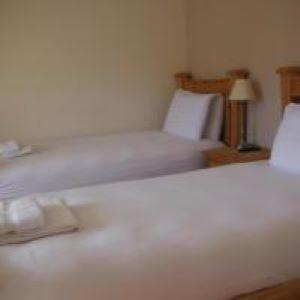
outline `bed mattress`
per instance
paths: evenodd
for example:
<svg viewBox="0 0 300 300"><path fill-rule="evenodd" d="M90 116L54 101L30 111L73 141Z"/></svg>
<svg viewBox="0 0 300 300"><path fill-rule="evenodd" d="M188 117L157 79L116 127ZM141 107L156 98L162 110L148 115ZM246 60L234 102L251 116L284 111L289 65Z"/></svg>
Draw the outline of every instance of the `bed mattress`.
<svg viewBox="0 0 300 300"><path fill-rule="evenodd" d="M46 238L25 244L0 247L0 300L78 300L93 299L116 300L184 300L219 300L289 280L300 276L300 217L300 176L293 176L280 171L264 162L259 162L208 169L151 179L89 187L49 194L44 197L64 197L80 221L81 230L75 233Z"/></svg>
<svg viewBox="0 0 300 300"><path fill-rule="evenodd" d="M12 198L38 192L46 192L73 188L96 184L127 180L131 180L194 170L203 167L204 161L200 151L220 146L221 143L208 140L204 140L197 142L173 135L157 131L144 131L135 133L56 140L33 142L34 153L28 156L8 160L0 159L0 200Z"/></svg>

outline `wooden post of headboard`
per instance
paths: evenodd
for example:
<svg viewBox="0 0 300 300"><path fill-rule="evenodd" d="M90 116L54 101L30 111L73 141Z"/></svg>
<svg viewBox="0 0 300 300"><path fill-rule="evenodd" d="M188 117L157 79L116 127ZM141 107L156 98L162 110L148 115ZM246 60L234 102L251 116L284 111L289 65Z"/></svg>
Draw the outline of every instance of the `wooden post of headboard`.
<svg viewBox="0 0 300 300"><path fill-rule="evenodd" d="M184 89L185 85L185 83L190 81L193 80L193 75L191 73L187 73L183 72L181 73L179 73L175 74L176 87L180 89Z"/></svg>
<svg viewBox="0 0 300 300"><path fill-rule="evenodd" d="M228 101L228 99L227 98L226 105L226 113L228 121L228 123L225 129L225 140L230 147L236 147L240 143L241 137L241 131L240 129L242 124L240 123L242 122L241 115L241 105L239 102L235 101ZM232 70L226 73L231 78L230 89L230 91L236 79L246 79L250 76L248 71L243 69L238 69L240 70ZM229 98L229 93L228 96Z"/></svg>
<svg viewBox="0 0 300 300"><path fill-rule="evenodd" d="M190 73L179 73L175 75L176 82L177 88L183 89L198 93L221 93L224 97L225 101L224 112L224 117L223 136L222 140L230 147L235 147L239 144L240 140L240 131L241 121L240 104L236 102L227 101L232 87L236 79L243 79L249 77L249 71L242 69L237 70L232 70L228 72L226 78L210 79L197 79L196 81Z"/></svg>
<svg viewBox="0 0 300 300"><path fill-rule="evenodd" d="M281 95L282 109L284 109L286 105L287 105L294 100L293 97L300 97L300 67L298 66L291 66L287 67L282 67L277 70L277 73L280 74L281 82Z"/></svg>

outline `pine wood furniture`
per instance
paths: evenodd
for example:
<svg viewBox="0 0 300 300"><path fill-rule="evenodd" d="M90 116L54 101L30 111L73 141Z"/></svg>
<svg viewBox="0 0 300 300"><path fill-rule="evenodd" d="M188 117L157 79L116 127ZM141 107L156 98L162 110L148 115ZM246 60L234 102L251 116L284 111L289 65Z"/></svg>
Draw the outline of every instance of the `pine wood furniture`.
<svg viewBox="0 0 300 300"><path fill-rule="evenodd" d="M180 73L175 75L176 80L178 88L197 93L219 93L223 95L225 101L224 110L223 126L222 135L222 141L227 145L231 147L236 147L240 141L240 126L241 122L240 103L234 103L228 100L231 89L236 79L245 79L249 77L249 71L242 69L234 70L227 72L227 76L223 78L205 80L207 79L194 79L190 73Z"/></svg>
<svg viewBox="0 0 300 300"><path fill-rule="evenodd" d="M260 151L241 153L237 152L235 149L223 148L211 150L204 153L208 162L208 166L218 166L231 163L249 162L259 160L268 159L270 155L270 151L264 148ZM281 67L276 71L280 75L281 83L281 97L282 109L290 103L300 103L300 66L289 66L285 67ZM239 112L239 108L229 101L226 101L225 120L225 131L224 140L227 145L234 148L237 144L240 137L238 131L240 125L241 119ZM206 91L207 85L202 91L202 84L209 82L209 88L212 83L214 89L217 85L218 80L206 81L208 80L200 81L194 81L186 74L180 74L178 79L180 83L179 86L184 88L185 87L189 90L197 91L198 89L202 92ZM247 78L249 74L243 70L230 71L232 78ZM224 90L228 89L228 79L221 79L222 85ZM231 87L227 92L227 98ZM227 85L223 83L227 81ZM183 80L185 76L187 79Z"/></svg>
<svg viewBox="0 0 300 300"><path fill-rule="evenodd" d="M225 165L235 163L241 163L250 162L269 159L270 157L270 150L266 149L262 149L258 151L240 152L237 150L233 148L225 147L221 147L223 148L220 148L204 151L204 153L206 161L208 167L213 167Z"/></svg>
<svg viewBox="0 0 300 300"><path fill-rule="evenodd" d="M300 66L291 66L287 67L282 67L277 70L277 72L280 76L281 82L281 94L282 108L284 109L286 105L293 102L294 103L300 103Z"/></svg>
<svg viewBox="0 0 300 300"><path fill-rule="evenodd" d="M297 279L274 286L274 287L267 288L248 294L242 295L232 298L232 300L299 300L300 298L300 279Z"/></svg>

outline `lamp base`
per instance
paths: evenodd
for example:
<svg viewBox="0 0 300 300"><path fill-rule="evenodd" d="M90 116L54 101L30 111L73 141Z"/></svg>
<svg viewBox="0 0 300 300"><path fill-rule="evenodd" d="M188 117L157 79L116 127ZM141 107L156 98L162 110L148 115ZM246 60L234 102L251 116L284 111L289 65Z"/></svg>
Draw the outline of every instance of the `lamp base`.
<svg viewBox="0 0 300 300"><path fill-rule="evenodd" d="M258 146L254 144L245 143L241 143L237 148L238 151L240 152L244 152L257 151L261 150L261 147Z"/></svg>

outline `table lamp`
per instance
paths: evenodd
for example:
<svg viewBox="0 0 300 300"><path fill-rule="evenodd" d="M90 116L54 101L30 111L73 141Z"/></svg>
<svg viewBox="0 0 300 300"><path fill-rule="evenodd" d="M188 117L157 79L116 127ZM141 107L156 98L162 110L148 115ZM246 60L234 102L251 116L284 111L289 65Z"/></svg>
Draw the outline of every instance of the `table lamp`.
<svg viewBox="0 0 300 300"><path fill-rule="evenodd" d="M247 103L251 101L255 101L257 99L253 88L252 82L248 79L237 79L234 84L229 97L229 101L237 101L240 103L241 111L241 123L240 134L241 138L240 143L237 148L238 151L255 151L261 149L257 145L251 144L247 142L248 133L247 128Z"/></svg>

